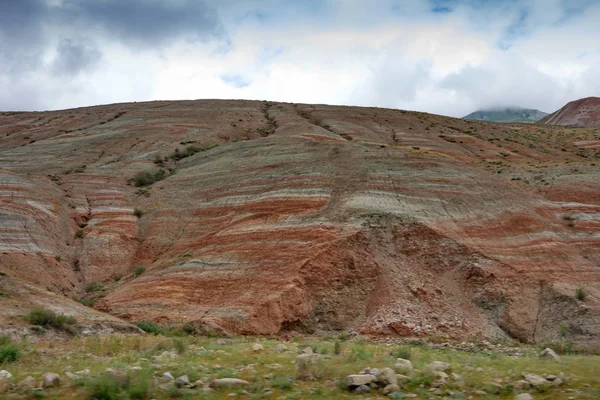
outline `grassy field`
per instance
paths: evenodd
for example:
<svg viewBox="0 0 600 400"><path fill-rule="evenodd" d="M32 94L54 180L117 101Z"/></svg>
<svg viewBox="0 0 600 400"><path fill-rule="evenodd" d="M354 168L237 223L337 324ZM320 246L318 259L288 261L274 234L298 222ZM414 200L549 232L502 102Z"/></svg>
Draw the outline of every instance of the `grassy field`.
<svg viewBox="0 0 600 400"><path fill-rule="evenodd" d="M434 398L513 399L516 393L529 392L536 399L600 399L600 356L564 355L560 363L537 359L539 349L523 348L519 357L506 355L501 351L469 352L452 349L437 349L425 344L396 344L373 342L356 338L344 341L334 338L297 338L284 344L288 349L275 349L282 341L248 337L225 339L188 336L180 337L166 337L159 335L115 336L94 337L15 344L20 350L19 358L0 365L14 376L0 385L0 398L15 399L30 398L65 399L229 399L235 397L251 399L290 399L385 398L379 389L367 394L350 393L345 386L345 377L350 374L357 374L365 367L394 367L397 357L411 359L415 370L410 381L390 398ZM514 389L513 383L521 378L524 371L540 375L564 373L567 378L562 386L555 387L548 385L526 391ZM443 361L451 364L452 372L460 375L462 380L449 379L448 383L440 388L430 388L434 380L425 366L433 361ZM39 382L47 371L59 374L62 382L56 388L18 390L15 386L29 375ZM302 380L294 360L308 346L316 354L315 361L307 367L310 378ZM250 382L245 388L208 390L208 384L216 378L239 378ZM191 383L197 382L196 388L179 388L172 383L164 383L161 376L168 371L176 378L187 374ZM258 342L265 348L257 351L251 347Z"/></svg>

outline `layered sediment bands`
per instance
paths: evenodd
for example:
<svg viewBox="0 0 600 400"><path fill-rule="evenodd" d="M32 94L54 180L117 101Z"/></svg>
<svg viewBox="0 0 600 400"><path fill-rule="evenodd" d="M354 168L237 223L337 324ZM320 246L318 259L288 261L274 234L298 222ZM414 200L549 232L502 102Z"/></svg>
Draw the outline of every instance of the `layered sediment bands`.
<svg viewBox="0 0 600 400"><path fill-rule="evenodd" d="M407 336L444 335L455 337L514 337L527 342L552 340L568 325L570 338L591 345L598 340L600 277L600 177L595 161L594 130L465 121L427 114L382 109L240 101L195 101L128 104L60 112L0 115L0 165L6 180L2 212L11 217L2 220L5 256L0 256L0 271L42 287L50 280L55 290L71 295L83 295L87 283L104 282L105 290L96 307L129 321L150 320L166 324L192 322L202 328L227 332L271 334L292 330L311 331L352 329L363 333ZM142 190L126 183L138 171L155 171L164 168L166 178ZM168 157L189 145L202 150L182 159ZM581 286L586 292L585 302L577 299L575 293ZM147 268L139 277L131 273L137 265ZM22 142L32 135L41 135L33 144Z"/></svg>

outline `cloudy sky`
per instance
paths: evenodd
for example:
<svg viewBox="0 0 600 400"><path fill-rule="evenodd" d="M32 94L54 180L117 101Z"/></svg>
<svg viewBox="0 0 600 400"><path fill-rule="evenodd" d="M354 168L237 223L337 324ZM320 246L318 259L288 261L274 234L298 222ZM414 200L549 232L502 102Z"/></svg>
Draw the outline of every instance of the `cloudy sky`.
<svg viewBox="0 0 600 400"><path fill-rule="evenodd" d="M600 0L44 0L0 0L0 110L34 110L57 109L116 102L168 99L225 98L376 106L417 110L459 117L481 107L516 105L552 112L571 100L600 93Z"/></svg>

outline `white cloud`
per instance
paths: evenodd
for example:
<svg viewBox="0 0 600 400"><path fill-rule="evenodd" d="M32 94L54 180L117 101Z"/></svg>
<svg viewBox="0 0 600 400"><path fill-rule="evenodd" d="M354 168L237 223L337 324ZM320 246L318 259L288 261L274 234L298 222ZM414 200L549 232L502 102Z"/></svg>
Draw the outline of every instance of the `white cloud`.
<svg viewBox="0 0 600 400"><path fill-rule="evenodd" d="M160 99L235 98L266 99L280 101L381 106L419 110L461 117L477 108L498 105L517 105L551 111L576 98L597 94L600 90L600 27L600 4L590 1L583 13L568 7L564 0L486 2L459 0L447 2L453 12L432 13L427 2L386 0L371 2L360 0L252 1L230 0L218 2L210 0L208 8L196 7L194 11L211 10L208 27L223 27L224 33L194 41L182 30L163 27L172 37L161 41L160 47L134 45L130 41L100 34L47 29L45 54L55 54L59 44L76 37L67 49L70 56L59 63L47 57L32 70L18 73L0 68L0 109L60 108L111 102ZM82 43L94 43L100 51L81 50ZM68 60L81 61L81 66L71 66ZM150 22L158 20L146 10ZM148 32L148 28L140 24L140 32ZM56 64L61 66L61 74L56 74ZM178 6L190 0L178 0ZM186 26L194 26L187 17Z"/></svg>

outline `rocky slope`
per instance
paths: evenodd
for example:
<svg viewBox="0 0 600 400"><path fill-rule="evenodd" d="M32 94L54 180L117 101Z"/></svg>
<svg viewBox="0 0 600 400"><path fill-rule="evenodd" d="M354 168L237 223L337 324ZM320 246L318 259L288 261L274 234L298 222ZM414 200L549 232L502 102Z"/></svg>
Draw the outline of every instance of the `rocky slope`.
<svg viewBox="0 0 600 400"><path fill-rule="evenodd" d="M528 109L516 107L508 107L504 108L499 108L480 110L474 112L462 118L469 120L476 120L493 122L512 123L516 123L520 122L525 123L534 123L542 119L548 115L547 113L534 109Z"/></svg>
<svg viewBox="0 0 600 400"><path fill-rule="evenodd" d="M275 334L291 330L305 331L349 329L363 333L407 336L440 335L455 337L514 337L526 342L555 340L562 336L591 346L600 341L600 180L596 156L600 146L600 130L485 123L388 109L243 101L185 101L121 104L52 112L0 114L0 268L12 291L31 286L54 292L54 299L85 296L96 301L95 309L129 321L151 320L163 324L193 323L198 329L244 333ZM24 310L41 300L33 293L19 297L20 309L0 321L0 327L18 323ZM153 177L163 169L165 178L147 187L136 187L132 177L146 170ZM15 299L13 293L0 297L0 307ZM586 294L583 300L576 297L578 287ZM141 265L146 271L133 273Z"/></svg>
<svg viewBox="0 0 600 400"><path fill-rule="evenodd" d="M600 127L600 97L589 97L570 102L559 110L549 115L545 118L539 121L539 124L546 125L573 126L574 127Z"/></svg>

